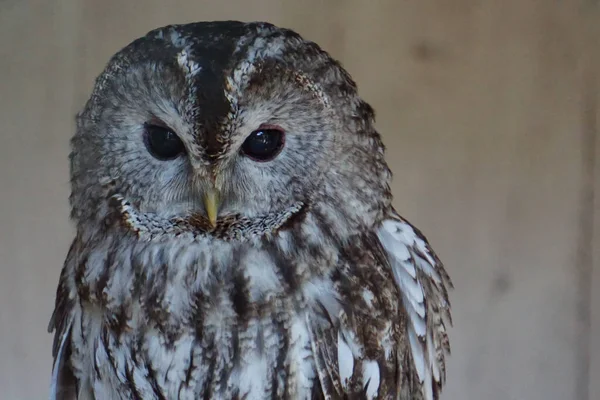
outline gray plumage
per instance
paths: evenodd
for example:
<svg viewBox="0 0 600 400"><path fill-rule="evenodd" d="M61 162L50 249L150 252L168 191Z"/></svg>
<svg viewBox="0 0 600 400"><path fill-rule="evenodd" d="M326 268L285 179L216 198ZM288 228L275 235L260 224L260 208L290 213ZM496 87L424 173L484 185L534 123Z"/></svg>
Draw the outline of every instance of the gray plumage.
<svg viewBox="0 0 600 400"><path fill-rule="evenodd" d="M267 24L228 21L169 26L152 31L117 53L97 80L91 98L78 116L71 157L72 216L78 230L62 270L50 329L55 331L51 399L364 399L437 399L445 379L445 358L450 349L445 327L451 323L447 290L452 282L423 235L391 208L390 173L371 107L358 96L355 83L341 66L315 44L293 32ZM250 146L269 146L275 139L279 147L269 160L257 159ZM169 146L181 144L182 152L164 158Z"/></svg>

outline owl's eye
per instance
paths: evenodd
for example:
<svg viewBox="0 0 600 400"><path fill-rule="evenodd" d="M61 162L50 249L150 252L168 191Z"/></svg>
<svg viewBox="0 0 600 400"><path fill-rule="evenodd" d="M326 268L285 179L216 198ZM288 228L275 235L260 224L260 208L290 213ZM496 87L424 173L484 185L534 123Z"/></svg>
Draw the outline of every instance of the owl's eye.
<svg viewBox="0 0 600 400"><path fill-rule="evenodd" d="M241 150L243 154L256 161L263 162L272 160L277 156L284 146L284 132L278 128L263 128L252 132L243 144Z"/></svg>
<svg viewBox="0 0 600 400"><path fill-rule="evenodd" d="M145 133L144 138L146 146L149 152L156 158L164 161L173 159L177 157L185 151L184 145L177 135L173 131L166 127L155 125L151 125L147 124L145 127Z"/></svg>

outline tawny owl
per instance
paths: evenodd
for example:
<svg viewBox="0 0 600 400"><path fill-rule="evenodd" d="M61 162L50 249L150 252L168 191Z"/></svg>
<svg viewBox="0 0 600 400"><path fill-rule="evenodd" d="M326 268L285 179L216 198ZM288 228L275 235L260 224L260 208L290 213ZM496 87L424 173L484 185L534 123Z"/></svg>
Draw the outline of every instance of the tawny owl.
<svg viewBox="0 0 600 400"><path fill-rule="evenodd" d="M77 130L72 140L70 200L77 233L62 269L50 330L56 330L51 395L55 399L437 399L445 379L449 343L446 330L450 323L449 278L424 236L391 208L390 173L371 107L358 96L356 86L347 72L320 47L293 32L269 24L226 21L169 26L154 30L117 53L97 80L91 97L77 119Z"/></svg>

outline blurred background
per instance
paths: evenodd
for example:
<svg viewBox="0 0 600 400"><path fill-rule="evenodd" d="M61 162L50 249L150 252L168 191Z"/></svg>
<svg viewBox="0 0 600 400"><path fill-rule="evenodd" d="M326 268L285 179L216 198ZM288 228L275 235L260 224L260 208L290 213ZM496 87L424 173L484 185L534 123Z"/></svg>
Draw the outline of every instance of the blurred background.
<svg viewBox="0 0 600 400"><path fill-rule="evenodd" d="M51 335L46 332L61 267L73 234L68 218L68 141L74 130L74 117L90 93L94 79L114 52L151 29L167 24L219 19L264 20L293 29L315 41L340 60L357 81L362 94L378 111L378 127L388 147L388 159L394 172L395 205L400 212L424 231L448 268L456 287L451 296L455 326L451 331L452 355L443 399L534 400L600 400L600 146L599 121L600 6L596 0L551 1L535 0L308 0L184 1L0 0L0 279L0 399L46 399L51 367Z"/></svg>

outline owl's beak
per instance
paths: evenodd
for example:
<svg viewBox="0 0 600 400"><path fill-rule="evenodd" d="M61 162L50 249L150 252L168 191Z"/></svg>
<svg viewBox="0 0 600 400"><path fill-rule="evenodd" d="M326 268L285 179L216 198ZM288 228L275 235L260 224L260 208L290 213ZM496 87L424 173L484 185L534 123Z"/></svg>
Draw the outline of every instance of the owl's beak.
<svg viewBox="0 0 600 400"><path fill-rule="evenodd" d="M204 195L204 203L205 209L207 216L212 228L216 228L217 217L218 213L219 199L218 193L216 189L209 189Z"/></svg>

